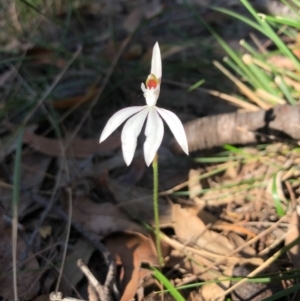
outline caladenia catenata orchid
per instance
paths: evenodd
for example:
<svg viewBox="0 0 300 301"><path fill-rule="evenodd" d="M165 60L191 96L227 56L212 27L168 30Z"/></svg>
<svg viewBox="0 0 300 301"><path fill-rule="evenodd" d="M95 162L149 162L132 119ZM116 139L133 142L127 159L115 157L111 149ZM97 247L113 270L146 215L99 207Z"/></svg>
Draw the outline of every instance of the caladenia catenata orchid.
<svg viewBox="0 0 300 301"><path fill-rule="evenodd" d="M146 140L144 144L144 155L147 166L152 162L162 141L164 133L164 127L162 119L166 122L178 143L186 154L188 154L188 147L186 135L182 124L178 117L173 112L156 106L160 91L162 72L162 65L160 49L157 41L153 49L151 68L151 72L146 81L146 86L143 82L141 86L146 102L146 106L136 106L125 108L115 113L108 121L100 137L100 143L106 139L114 131L127 119L121 134L122 148L123 156L126 164L129 165L132 161L137 144L137 139L142 129L145 120L147 120L145 131Z"/></svg>
<svg viewBox="0 0 300 301"><path fill-rule="evenodd" d="M153 49L150 75L147 77L146 84L142 83L141 86L146 102L146 106L136 106L125 108L115 113L108 121L100 137L100 143L103 141L126 120L121 136L123 157L128 166L132 161L137 144L137 139L142 129L144 123L147 118L147 122L145 128L145 132L146 140L144 144L144 155L146 163L149 166L152 161L153 168L154 191L153 196L156 243L158 257L161 267L163 264L163 259L161 254L160 235L159 213L158 202L158 168L157 151L162 141L164 133L164 127L162 119L166 122L178 143L186 154L188 154L188 147L186 135L182 124L178 117L171 111L157 107L156 105L160 92L162 73L162 65L160 49L157 42Z"/></svg>

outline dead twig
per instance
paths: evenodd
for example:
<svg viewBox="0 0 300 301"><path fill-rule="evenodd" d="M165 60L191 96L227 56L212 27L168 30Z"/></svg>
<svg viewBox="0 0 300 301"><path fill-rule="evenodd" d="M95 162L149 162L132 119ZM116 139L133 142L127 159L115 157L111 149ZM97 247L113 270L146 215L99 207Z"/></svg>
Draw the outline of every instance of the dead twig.
<svg viewBox="0 0 300 301"><path fill-rule="evenodd" d="M112 261L111 263L108 270L105 282L103 285L96 279L89 269L80 258L77 263L78 266L87 278L89 282L89 289L88 287L89 295L89 300L113 301L112 294L112 290L114 282L114 264Z"/></svg>

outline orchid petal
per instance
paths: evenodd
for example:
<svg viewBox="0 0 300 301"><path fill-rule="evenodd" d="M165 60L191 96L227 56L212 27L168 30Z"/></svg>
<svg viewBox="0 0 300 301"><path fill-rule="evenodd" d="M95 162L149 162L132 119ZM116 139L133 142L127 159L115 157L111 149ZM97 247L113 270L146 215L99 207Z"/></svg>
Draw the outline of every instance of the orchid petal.
<svg viewBox="0 0 300 301"><path fill-rule="evenodd" d="M131 162L133 158L137 143L137 138L141 131L145 120L147 116L149 111L149 107L143 107L145 108L129 119L125 124L123 128L121 136L122 146L122 150L124 159L127 166L130 165Z"/></svg>
<svg viewBox="0 0 300 301"><path fill-rule="evenodd" d="M130 107L122 109L115 113L108 121L102 132L99 143L100 143L105 140L109 136L110 136L112 132L116 130L126 119L133 115L142 110L146 106L132 106L134 107Z"/></svg>
<svg viewBox="0 0 300 301"><path fill-rule="evenodd" d="M161 116L165 121L169 127L174 136L178 143L186 154L188 155L188 145L186 136L183 125L182 124L179 118L172 112L168 110L156 107L156 109Z"/></svg>
<svg viewBox="0 0 300 301"><path fill-rule="evenodd" d="M151 67L151 74L154 74L159 81L159 83L161 83L162 73L162 65L160 48L159 47L158 42L156 42L153 49Z"/></svg>
<svg viewBox="0 0 300 301"><path fill-rule="evenodd" d="M146 138L146 140L144 144L144 155L147 166L149 166L153 160L162 141L164 133L164 128L162 120L158 114L155 107L151 107L149 111L145 132Z"/></svg>

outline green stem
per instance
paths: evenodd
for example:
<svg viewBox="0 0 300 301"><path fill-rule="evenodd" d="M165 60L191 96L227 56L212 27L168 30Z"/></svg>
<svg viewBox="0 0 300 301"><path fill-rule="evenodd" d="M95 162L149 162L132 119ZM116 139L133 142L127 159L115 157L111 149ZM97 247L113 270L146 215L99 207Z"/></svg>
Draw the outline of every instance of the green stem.
<svg viewBox="0 0 300 301"><path fill-rule="evenodd" d="M160 229L159 214L158 195L158 157L157 153L152 163L153 173L153 207L154 211L155 229L156 245L159 262L159 263L162 268L163 264L163 259L161 250L160 237Z"/></svg>

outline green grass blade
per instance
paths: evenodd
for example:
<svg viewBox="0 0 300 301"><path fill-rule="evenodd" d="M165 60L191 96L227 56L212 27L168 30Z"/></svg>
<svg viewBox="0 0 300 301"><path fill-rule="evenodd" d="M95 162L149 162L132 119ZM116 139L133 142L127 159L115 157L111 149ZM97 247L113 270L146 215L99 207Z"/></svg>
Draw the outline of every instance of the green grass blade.
<svg viewBox="0 0 300 301"><path fill-rule="evenodd" d="M153 275L157 280L161 282L164 286L170 293L174 298L175 300L180 301L186 301L183 297L179 292L165 276L158 270L153 267L152 266L153 273L154 271Z"/></svg>
<svg viewBox="0 0 300 301"><path fill-rule="evenodd" d="M296 105L297 103L295 99L293 97L290 92L290 90L287 85L286 85L284 81L280 76L276 76L275 79L275 81L278 86L284 95L291 105Z"/></svg>
<svg viewBox="0 0 300 301"><path fill-rule="evenodd" d="M229 162L233 160L234 159L231 157L202 157L200 158L196 158L194 161L198 163L220 163ZM241 159L239 158L233 158L235 159Z"/></svg>
<svg viewBox="0 0 300 301"><path fill-rule="evenodd" d="M250 154L239 148L229 144L225 144L224 146L223 144L223 148L226 150L236 154L241 154L248 157L251 156Z"/></svg>
<svg viewBox="0 0 300 301"><path fill-rule="evenodd" d="M258 59L260 59L259 56L260 58L261 54L259 54L257 50L254 48L248 43L243 39L242 39L239 44L244 48L254 57Z"/></svg>
<svg viewBox="0 0 300 301"><path fill-rule="evenodd" d="M233 60L226 56L226 57L223 58L224 63L225 63L241 77L242 79L246 79L245 75L241 69L241 68L238 67Z"/></svg>
<svg viewBox="0 0 300 301"><path fill-rule="evenodd" d="M265 15L263 16L266 21L280 24L284 25L289 26L300 29L300 22L292 19L278 16L274 17L275 16L269 16Z"/></svg>
<svg viewBox="0 0 300 301"><path fill-rule="evenodd" d="M272 196L274 201L277 214L281 217L285 215L285 213L281 205L281 201L278 194L277 190L276 179L276 175L274 175L272 181Z"/></svg>
<svg viewBox="0 0 300 301"><path fill-rule="evenodd" d="M192 85L188 88L188 92L190 92L196 89L204 83L205 81L206 80L202 79L200 80L194 84Z"/></svg>

